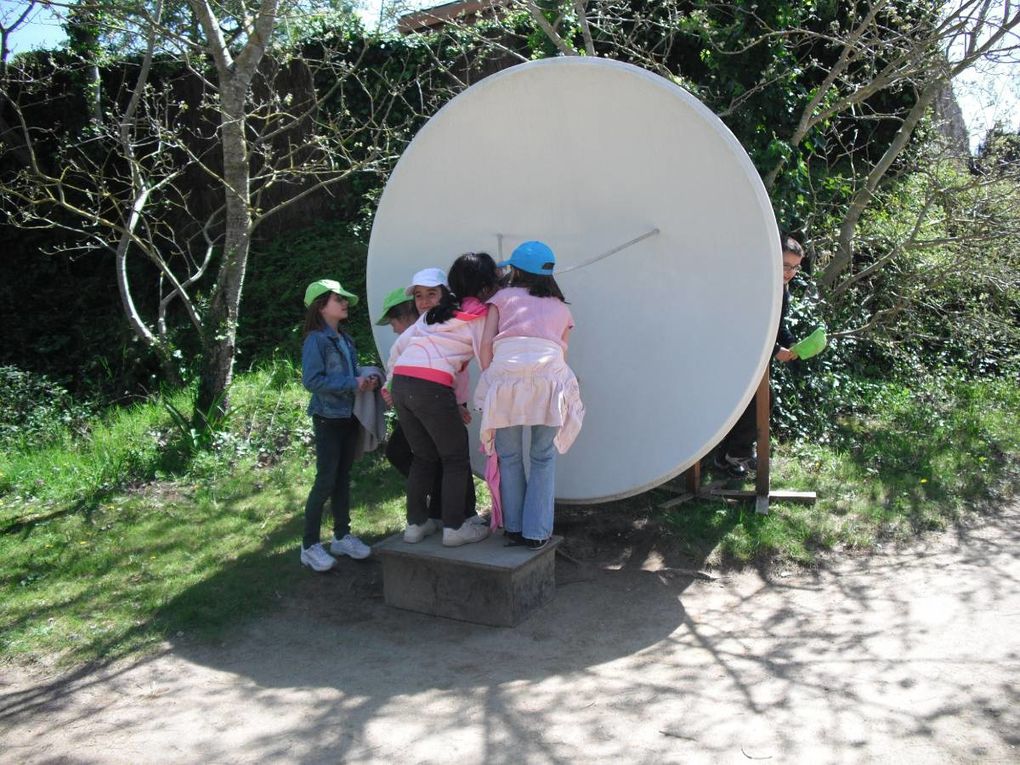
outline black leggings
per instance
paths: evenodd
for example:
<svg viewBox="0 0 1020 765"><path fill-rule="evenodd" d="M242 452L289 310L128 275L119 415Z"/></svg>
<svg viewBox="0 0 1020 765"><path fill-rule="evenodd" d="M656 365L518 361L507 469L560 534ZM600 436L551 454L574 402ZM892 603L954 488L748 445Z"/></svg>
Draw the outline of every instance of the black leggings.
<svg viewBox="0 0 1020 765"><path fill-rule="evenodd" d="M409 474L413 457L410 445L398 420L387 442L385 455L390 464L406 479ZM442 470L441 465L429 494L428 507L429 518L442 521ZM469 472L466 483L465 490L466 513L468 517L476 515L476 496L473 476Z"/></svg>
<svg viewBox="0 0 1020 765"><path fill-rule="evenodd" d="M467 516L468 506L465 485L471 481L467 433L452 388L438 383L396 374L392 384L392 397L402 429L413 454L407 481L407 521L411 524L423 524L430 518L427 499L441 468L442 474L442 516L444 528L459 528Z"/></svg>
<svg viewBox="0 0 1020 765"><path fill-rule="evenodd" d="M335 538L340 539L350 531L350 471L353 463L359 425L353 417L335 419L314 415L313 419L316 453L316 478L305 505L305 525L302 545L307 548L319 542L323 507L326 501L330 500Z"/></svg>

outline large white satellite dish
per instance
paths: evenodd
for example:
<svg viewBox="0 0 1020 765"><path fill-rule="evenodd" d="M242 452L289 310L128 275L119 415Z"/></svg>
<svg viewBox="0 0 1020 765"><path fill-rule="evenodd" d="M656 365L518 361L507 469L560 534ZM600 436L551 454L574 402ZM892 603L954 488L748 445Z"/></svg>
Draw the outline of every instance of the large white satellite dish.
<svg viewBox="0 0 1020 765"><path fill-rule="evenodd" d="M487 251L499 260L525 239L543 239L557 252L557 277L576 320L567 357L579 380L586 411L583 429L570 451L557 460L557 501L593 503L631 496L679 475L723 437L752 397L772 351L781 304L781 255L777 228L767 194L747 154L722 122L693 96L667 80L634 66L597 58L557 58L526 63L489 76L458 95L429 120L406 149L385 187L372 228L367 269L368 301L375 311L391 289L408 283L413 272L430 265L446 268L464 251ZM389 328L375 328L375 339L384 361L394 338ZM472 426L472 449L476 470L483 464L477 450L477 415Z"/></svg>

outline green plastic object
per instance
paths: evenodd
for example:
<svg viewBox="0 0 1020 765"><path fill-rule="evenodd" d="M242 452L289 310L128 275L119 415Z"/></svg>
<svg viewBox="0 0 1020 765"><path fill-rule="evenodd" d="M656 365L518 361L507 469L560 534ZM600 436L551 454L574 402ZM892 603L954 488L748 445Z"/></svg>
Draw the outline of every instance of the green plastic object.
<svg viewBox="0 0 1020 765"><path fill-rule="evenodd" d="M798 359L808 359L819 354L827 346L827 339L824 326L819 326L816 330L793 346L790 350L797 354Z"/></svg>

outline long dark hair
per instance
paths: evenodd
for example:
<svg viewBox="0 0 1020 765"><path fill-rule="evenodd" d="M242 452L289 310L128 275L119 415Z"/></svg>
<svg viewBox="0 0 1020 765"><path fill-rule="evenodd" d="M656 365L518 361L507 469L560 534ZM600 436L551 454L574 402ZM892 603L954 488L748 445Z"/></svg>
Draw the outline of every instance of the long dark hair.
<svg viewBox="0 0 1020 765"><path fill-rule="evenodd" d="M544 275L534 274L511 266L509 273L504 280L504 286L511 287L519 287L527 289L530 295L537 297L551 297L556 298L567 304L567 302L555 279L552 275Z"/></svg>
<svg viewBox="0 0 1020 765"><path fill-rule="evenodd" d="M325 329L327 325L321 314L321 311L334 293L330 292L326 292L314 299L307 309L303 329L303 337L307 337L312 332ZM347 320L344 320L338 325L337 332L342 333L346 324Z"/></svg>
<svg viewBox="0 0 1020 765"><path fill-rule="evenodd" d="M325 292L314 299L307 309L304 324L303 333L303 337L307 337L310 333L324 329L326 325L325 321L322 317L321 312L330 298L332 292Z"/></svg>
<svg viewBox="0 0 1020 765"><path fill-rule="evenodd" d="M437 304L426 312L426 323L431 324L436 323L434 317L437 310L444 306L451 306L449 316L438 321L443 322L452 316L454 312L460 308L460 301L454 293L445 285L437 285L441 292L441 297Z"/></svg>
<svg viewBox="0 0 1020 765"><path fill-rule="evenodd" d="M466 253L455 260L448 273L449 290L444 290L443 296L437 305L428 311L426 318L426 324L445 323L461 308L461 300L470 297L484 299L490 296L497 286L497 270L494 260L486 252Z"/></svg>

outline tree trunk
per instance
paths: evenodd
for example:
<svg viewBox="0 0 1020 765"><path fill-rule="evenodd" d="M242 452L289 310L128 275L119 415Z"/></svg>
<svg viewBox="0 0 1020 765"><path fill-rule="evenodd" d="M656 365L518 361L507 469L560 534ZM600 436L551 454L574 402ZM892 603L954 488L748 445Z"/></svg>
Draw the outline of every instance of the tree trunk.
<svg viewBox="0 0 1020 765"><path fill-rule="evenodd" d="M223 258L206 318L203 339L204 356L192 422L198 427L206 425L210 419L225 412L228 404L226 394L232 378L241 291L245 277L252 227L252 220L245 105L249 87L274 30L278 0L261 0L258 15L249 38L236 58L232 56L208 0L189 0L208 40L208 50L216 65L220 95L220 133L224 163L222 183L225 193L225 222Z"/></svg>
<svg viewBox="0 0 1020 765"><path fill-rule="evenodd" d="M194 423L200 427L210 415L222 414L227 408L226 392L232 380L240 297L245 275L249 250L251 227L248 150L244 129L246 87L235 82L223 84L221 136L224 165L223 174L225 193L225 226L223 259L219 269L217 282L206 316L204 338L204 355L198 393L195 404Z"/></svg>

